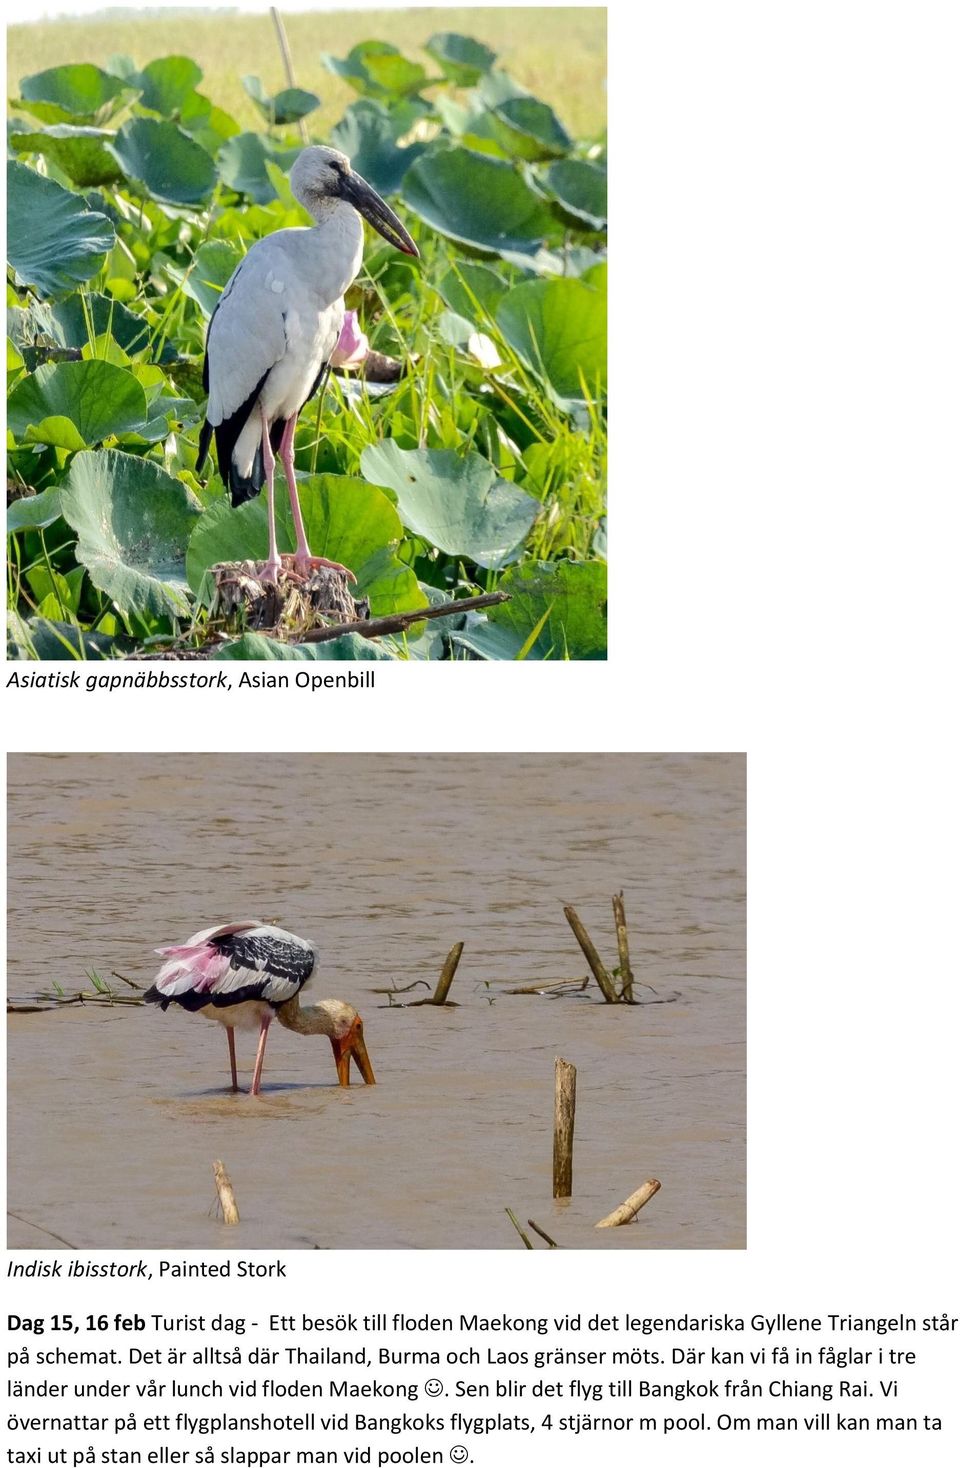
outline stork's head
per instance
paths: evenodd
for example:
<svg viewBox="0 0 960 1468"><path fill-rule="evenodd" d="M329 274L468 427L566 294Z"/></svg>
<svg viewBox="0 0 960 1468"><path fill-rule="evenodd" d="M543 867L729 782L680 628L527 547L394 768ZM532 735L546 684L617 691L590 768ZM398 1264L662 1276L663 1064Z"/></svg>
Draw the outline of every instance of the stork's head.
<svg viewBox="0 0 960 1468"><path fill-rule="evenodd" d="M354 1008L343 1001L329 1000L323 1002L331 1022L330 1038L335 1060L340 1086L350 1086L350 1059L355 1059L365 1084L375 1084L375 1078L365 1045L362 1020Z"/></svg>
<svg viewBox="0 0 960 1468"><path fill-rule="evenodd" d="M328 1037L332 1047L340 1086L350 1086L350 1060L355 1059L364 1082L375 1085L375 1078L364 1040L362 1020L354 1008L345 1002L337 999L322 999L313 1004L299 1002L304 995L302 990L301 994L278 1009L280 1023L302 1034L322 1034Z"/></svg>
<svg viewBox="0 0 960 1468"><path fill-rule="evenodd" d="M315 217L324 199L340 199L350 204L390 243L400 250L414 256L419 254L417 246L397 216L373 188L353 169L346 155L333 148L324 146L308 146L299 154L290 171L290 185L295 196Z"/></svg>

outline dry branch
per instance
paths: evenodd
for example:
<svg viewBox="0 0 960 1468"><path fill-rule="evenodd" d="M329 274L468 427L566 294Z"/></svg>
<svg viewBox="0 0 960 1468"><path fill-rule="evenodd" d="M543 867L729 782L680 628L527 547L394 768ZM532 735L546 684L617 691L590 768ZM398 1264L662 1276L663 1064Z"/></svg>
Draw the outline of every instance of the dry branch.
<svg viewBox="0 0 960 1468"><path fill-rule="evenodd" d="M633 1003L633 974L630 964L628 935L622 889L612 900L614 917L617 935L622 1001Z"/></svg>
<svg viewBox="0 0 960 1468"><path fill-rule="evenodd" d="M596 1228L604 1228L622 1225L631 1221L637 1213L661 1188L661 1183L656 1179L649 1179L622 1204L610 1214L595 1225Z"/></svg>
<svg viewBox="0 0 960 1468"><path fill-rule="evenodd" d="M270 7L272 17L280 49L289 88L296 88L292 58L284 24L277 7ZM300 118L298 128L302 143L306 146L309 140L305 119Z"/></svg>
<svg viewBox="0 0 960 1468"><path fill-rule="evenodd" d="M232 1184L222 1161L216 1160L213 1164L215 1182L224 1223L230 1225L239 1223L240 1217Z"/></svg>
<svg viewBox="0 0 960 1468"><path fill-rule="evenodd" d="M427 998L411 1001L406 1005L396 1007L417 1007L426 1005L437 1006L457 1007L456 1001L450 1001L447 997L463 951L464 943L459 941L449 952L442 968L434 993Z"/></svg>
<svg viewBox="0 0 960 1468"><path fill-rule="evenodd" d="M416 980L404 986L376 987L372 988L369 992L380 994L395 995L409 992L414 988L419 986L430 987L426 980Z"/></svg>
<svg viewBox="0 0 960 1468"><path fill-rule="evenodd" d="M618 996L612 977L604 966L590 937L575 910L570 906L564 906L564 914L580 946L582 951L607 1003L618 1003Z"/></svg>
<svg viewBox="0 0 960 1468"><path fill-rule="evenodd" d="M445 961L433 996L430 1001L435 1005L443 1005L447 1000L447 996L461 958L464 945L462 941L454 945L451 949Z"/></svg>
<svg viewBox="0 0 960 1468"><path fill-rule="evenodd" d="M327 625L311 628L299 635L290 635L290 628L282 629L288 634L282 639L291 646L331 641L351 633L370 639L406 630L417 623L501 604L511 599L506 592L495 592L474 597L453 600L439 605L387 617L350 620L338 625ZM221 626L209 640L198 647L189 646L183 637L175 638L163 651L126 653L123 660L151 661L156 660L202 660L212 657L236 633ZM264 632L278 632L276 624L270 622L271 613L266 609L257 615L257 627ZM211 572L222 570L232 574L238 566L223 562L222 567L211 567ZM220 585L231 586L228 575Z"/></svg>
<svg viewBox="0 0 960 1468"><path fill-rule="evenodd" d="M589 976L575 978L547 981L506 989L502 992L511 995L541 995L550 991L559 991L567 988L579 993L590 983Z"/></svg>
<svg viewBox="0 0 960 1468"><path fill-rule="evenodd" d="M309 644L333 640L350 632L369 638L405 630L420 620L430 620L470 610L476 610L510 601L509 593L496 592L474 597L453 601L407 613L355 622L344 626L319 628L305 634L301 641Z"/></svg>
<svg viewBox="0 0 960 1468"><path fill-rule="evenodd" d="M142 992L144 986L128 978L124 975L116 971L111 971L111 976L119 979L133 989Z"/></svg>
<svg viewBox="0 0 960 1468"><path fill-rule="evenodd" d="M505 1210L515 1228L527 1249L532 1251L533 1246L528 1236L521 1227L513 1211L508 1206Z"/></svg>
<svg viewBox="0 0 960 1468"><path fill-rule="evenodd" d="M543 1228L538 1225L536 1221L531 1218L527 1220L528 1226L534 1230L538 1235L546 1241L551 1248L559 1248L561 1247Z"/></svg>

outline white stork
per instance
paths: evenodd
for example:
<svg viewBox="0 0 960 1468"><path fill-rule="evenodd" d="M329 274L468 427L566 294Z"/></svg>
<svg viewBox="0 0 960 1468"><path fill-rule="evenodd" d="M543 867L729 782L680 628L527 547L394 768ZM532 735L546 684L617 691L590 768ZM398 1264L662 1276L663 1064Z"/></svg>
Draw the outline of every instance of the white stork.
<svg viewBox="0 0 960 1468"><path fill-rule="evenodd" d="M166 1010L171 1002L221 1023L227 1031L233 1091L238 1090L234 1029L259 1027L260 1034L250 1095L258 1095L268 1029L275 1015L285 1027L302 1034L321 1034L330 1038L340 1086L349 1086L351 1058L355 1058L365 1083L376 1083L364 1043L362 1020L350 1004L327 998L302 1009L298 997L315 973L316 954L311 943L282 929L248 919L197 932L183 944L156 949L166 960L144 999Z"/></svg>
<svg viewBox="0 0 960 1468"><path fill-rule="evenodd" d="M313 227L281 229L253 245L227 282L208 325L202 384L208 393L206 420L200 435L197 470L201 470L214 434L220 473L235 506L254 497L266 481L268 502L269 553L259 573L263 581L276 584L282 560L277 550L274 508L274 454L279 453L287 478L297 542L292 569L305 577L316 566L347 569L310 553L298 497L294 465L294 439L299 411L320 387L328 369L344 323L344 293L360 269L363 249L362 215L396 248L416 257L419 249L396 215L352 166L345 155L330 147L308 146L298 155L289 175L292 193L317 221Z"/></svg>

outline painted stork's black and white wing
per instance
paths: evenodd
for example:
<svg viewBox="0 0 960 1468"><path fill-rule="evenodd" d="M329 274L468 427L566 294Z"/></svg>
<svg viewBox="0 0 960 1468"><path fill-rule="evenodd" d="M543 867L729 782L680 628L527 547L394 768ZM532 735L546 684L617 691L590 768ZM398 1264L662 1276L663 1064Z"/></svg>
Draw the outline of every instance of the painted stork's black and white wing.
<svg viewBox="0 0 960 1468"><path fill-rule="evenodd" d="M308 942L282 929L250 921L230 924L195 934L185 944L156 950L166 959L145 999L166 1008L172 1002L192 1011L211 1005L217 1009L256 999L278 1007L294 997L312 975L316 953Z"/></svg>

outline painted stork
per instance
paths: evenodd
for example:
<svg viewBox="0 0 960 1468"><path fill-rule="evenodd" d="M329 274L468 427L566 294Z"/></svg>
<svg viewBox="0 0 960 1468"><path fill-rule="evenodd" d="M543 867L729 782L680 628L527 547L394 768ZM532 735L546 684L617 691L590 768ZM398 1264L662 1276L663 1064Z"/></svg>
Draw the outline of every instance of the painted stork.
<svg viewBox="0 0 960 1468"><path fill-rule="evenodd" d="M277 549L274 507L274 459L278 453L286 475L297 542L290 562L295 573L305 576L316 566L348 569L310 553L298 496L294 464L294 441L299 411L322 385L344 324L344 293L359 272L363 250L362 215L395 248L417 257L417 246L394 212L352 167L347 157L331 147L309 146L298 155L289 176L292 192L317 222L312 227L281 229L253 245L227 282L208 325L202 384L209 394L205 421L200 435L197 470L201 470L214 435L220 473L235 506L253 498L266 482L269 532L268 559L258 570L262 581L276 584L282 561Z"/></svg>
<svg viewBox="0 0 960 1468"><path fill-rule="evenodd" d="M234 1029L259 1027L259 1040L250 1095L258 1095L269 1024L277 1017L284 1026L301 1034L320 1034L330 1038L340 1086L349 1086L351 1058L355 1059L366 1084L376 1083L366 1049L361 1018L350 1005L335 999L324 999L301 1009L299 997L316 969L316 954L311 943L280 928L245 919L196 933L183 944L154 950L166 959L144 999L165 1009L172 1003L220 1022L227 1030L232 1089L238 1090Z"/></svg>

